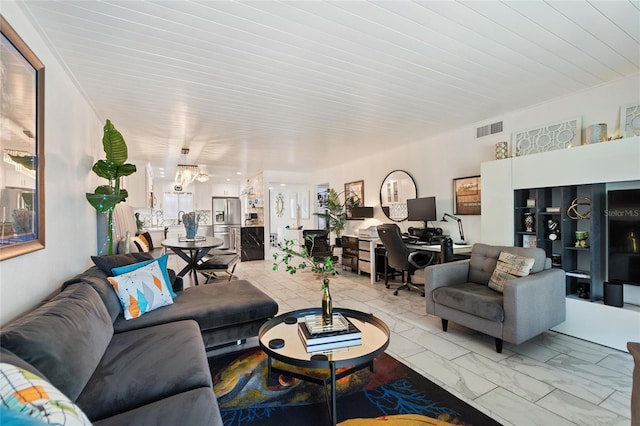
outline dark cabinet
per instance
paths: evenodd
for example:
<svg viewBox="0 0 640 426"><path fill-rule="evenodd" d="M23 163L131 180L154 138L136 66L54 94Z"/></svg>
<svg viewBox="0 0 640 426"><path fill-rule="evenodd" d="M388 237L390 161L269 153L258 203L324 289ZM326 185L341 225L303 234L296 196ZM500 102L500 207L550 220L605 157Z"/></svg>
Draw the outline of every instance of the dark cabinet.
<svg viewBox="0 0 640 426"><path fill-rule="evenodd" d="M346 236L342 236L342 262L343 266L351 269L356 272L358 271L359 251L359 241L357 237Z"/></svg>
<svg viewBox="0 0 640 426"><path fill-rule="evenodd" d="M514 194L514 246L537 247L544 249L548 257L552 259L552 265L564 269L566 273L566 294L593 301L602 299L603 293L605 240L604 227L604 213L606 202L606 191L605 184L589 184L555 187L537 188L516 190Z"/></svg>
<svg viewBox="0 0 640 426"><path fill-rule="evenodd" d="M242 227L240 230L240 241L241 261L264 260L264 227Z"/></svg>

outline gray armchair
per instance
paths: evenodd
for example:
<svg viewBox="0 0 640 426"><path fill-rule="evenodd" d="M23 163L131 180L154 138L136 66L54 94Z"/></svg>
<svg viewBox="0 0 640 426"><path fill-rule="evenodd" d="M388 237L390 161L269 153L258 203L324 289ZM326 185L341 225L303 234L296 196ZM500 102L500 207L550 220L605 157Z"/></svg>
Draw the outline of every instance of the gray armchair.
<svg viewBox="0 0 640 426"><path fill-rule="evenodd" d="M566 312L565 307L565 272L558 268L551 268L551 262L542 249L474 244L471 259L429 266L424 270L425 284L426 313L441 317L443 330L446 331L449 320L494 337L498 354L502 352L503 341L515 344L521 343L564 321ZM507 280L502 293L494 290L487 285L496 266L499 255L503 251L535 259L528 276Z"/></svg>

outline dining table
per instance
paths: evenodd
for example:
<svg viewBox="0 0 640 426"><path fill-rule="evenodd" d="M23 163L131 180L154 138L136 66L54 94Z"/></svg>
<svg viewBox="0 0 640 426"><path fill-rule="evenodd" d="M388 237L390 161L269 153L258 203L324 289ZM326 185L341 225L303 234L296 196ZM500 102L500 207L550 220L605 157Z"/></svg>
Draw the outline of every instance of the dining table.
<svg viewBox="0 0 640 426"><path fill-rule="evenodd" d="M223 239L206 236L207 237L197 237L193 239L188 239L180 237L174 238L168 238L160 242L162 246L170 249L187 263L185 267L177 273L178 276L183 277L190 272L193 276L195 285L198 285L197 268L198 263L211 249L224 245Z"/></svg>

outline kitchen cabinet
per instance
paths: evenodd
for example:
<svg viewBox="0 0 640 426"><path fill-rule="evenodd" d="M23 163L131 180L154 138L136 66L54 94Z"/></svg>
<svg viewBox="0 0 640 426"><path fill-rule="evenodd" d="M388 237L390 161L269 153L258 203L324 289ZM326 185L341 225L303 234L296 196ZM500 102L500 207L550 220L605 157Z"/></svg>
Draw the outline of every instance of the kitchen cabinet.
<svg viewBox="0 0 640 426"><path fill-rule="evenodd" d="M241 227L240 230L241 261L264 260L264 227Z"/></svg>

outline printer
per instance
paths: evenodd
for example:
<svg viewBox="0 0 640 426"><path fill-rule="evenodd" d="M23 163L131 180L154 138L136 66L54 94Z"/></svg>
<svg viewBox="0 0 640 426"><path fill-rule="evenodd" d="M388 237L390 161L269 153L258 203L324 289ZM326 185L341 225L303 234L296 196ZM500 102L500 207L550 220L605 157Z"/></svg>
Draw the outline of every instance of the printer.
<svg viewBox="0 0 640 426"><path fill-rule="evenodd" d="M409 236L416 238L420 241L424 241L433 244L439 244L443 237L443 232L442 228L429 228L431 227L423 228L419 228L409 227L408 232Z"/></svg>
<svg viewBox="0 0 640 426"><path fill-rule="evenodd" d="M375 225L371 225L373 226L364 227L360 227L357 232L359 237L368 238L378 238L377 226Z"/></svg>

